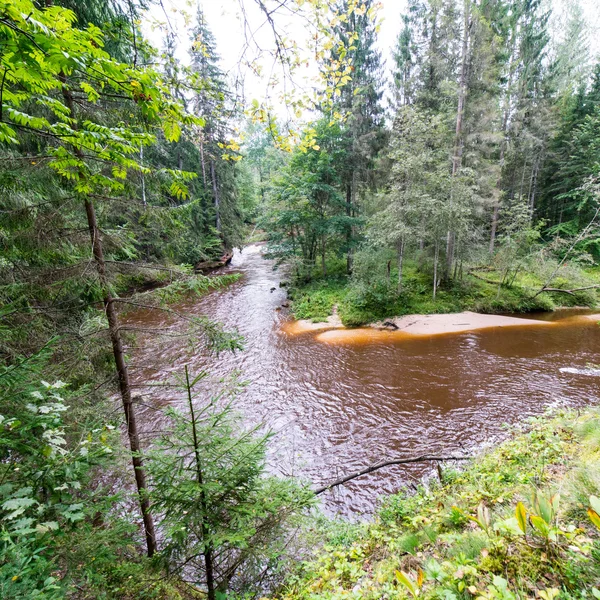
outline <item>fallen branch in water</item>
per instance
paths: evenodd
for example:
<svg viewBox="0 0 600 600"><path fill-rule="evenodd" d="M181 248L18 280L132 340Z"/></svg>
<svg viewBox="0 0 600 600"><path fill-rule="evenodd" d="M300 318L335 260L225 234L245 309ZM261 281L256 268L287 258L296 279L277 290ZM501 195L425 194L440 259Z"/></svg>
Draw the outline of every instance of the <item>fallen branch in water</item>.
<svg viewBox="0 0 600 600"><path fill-rule="evenodd" d="M592 285L584 287L576 288L570 290L559 288L543 287L541 291L537 294L544 292L558 292L565 293L571 295L575 295L575 292L583 291L586 290L599 288L600 284L595 284L597 285Z"/></svg>
<svg viewBox="0 0 600 600"><path fill-rule="evenodd" d="M335 487L366 474L373 472L385 467L394 465L421 462L441 462L453 460L459 461L468 460L473 457L467 456L451 456L445 457L425 456L408 458L394 459L374 464L360 471L343 477L315 490L315 495L318 495Z"/></svg>

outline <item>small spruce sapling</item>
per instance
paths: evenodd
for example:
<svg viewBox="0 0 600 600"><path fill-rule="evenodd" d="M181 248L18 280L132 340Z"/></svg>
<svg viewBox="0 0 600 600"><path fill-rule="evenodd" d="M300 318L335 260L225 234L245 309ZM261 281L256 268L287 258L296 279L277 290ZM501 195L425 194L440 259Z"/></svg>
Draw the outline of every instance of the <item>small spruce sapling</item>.
<svg viewBox="0 0 600 600"><path fill-rule="evenodd" d="M158 440L149 455L148 467L151 480L151 500L164 537L161 555L169 572L193 585L206 589L209 600L225 596L228 590L253 584L269 575L270 569L283 552L289 527L313 501L313 493L292 480L265 475L265 456L270 434L261 435L257 428L245 429L233 412L231 397L236 390L226 389L204 404L199 400L198 384L207 377L206 371L192 377L186 365L184 378L180 382L187 399L187 415L175 409L167 410L173 427Z"/></svg>

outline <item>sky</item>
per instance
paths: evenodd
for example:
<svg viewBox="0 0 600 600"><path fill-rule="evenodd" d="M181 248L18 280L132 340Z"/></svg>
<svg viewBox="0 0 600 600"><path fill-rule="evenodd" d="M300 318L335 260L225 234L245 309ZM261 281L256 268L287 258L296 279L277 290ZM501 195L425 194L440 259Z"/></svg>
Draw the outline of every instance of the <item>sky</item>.
<svg viewBox="0 0 600 600"><path fill-rule="evenodd" d="M259 10L255 0L199 0L207 20L215 37L222 67L233 82L244 74L244 93L247 101L254 99L262 100L267 93L264 77L257 77L249 74L248 69L240 69L240 57L253 61L263 51L272 50L274 46L272 33ZM144 18L143 31L153 44L160 47L162 35L156 25L162 23L176 33L179 44L178 59L185 63L189 61L186 49L190 43L188 23L182 13L194 15L198 0L163 0L160 6L154 5ZM392 63L391 52L401 26L400 16L405 8L406 0L381 0L380 16L382 21L378 42L382 55L389 69ZM590 38L592 53L600 55L600 0L579 0L590 28ZM277 26L302 47L306 47L310 28L294 19L280 15ZM564 21L561 16L571 0L547 0L553 7L555 15L553 25L559 34ZM311 79L315 74L315 65L309 61L309 66L305 68L305 85L309 88ZM270 72L272 61L264 52L261 61L265 73ZM243 19L240 8L243 4L246 13ZM244 29L244 22L250 26Z"/></svg>

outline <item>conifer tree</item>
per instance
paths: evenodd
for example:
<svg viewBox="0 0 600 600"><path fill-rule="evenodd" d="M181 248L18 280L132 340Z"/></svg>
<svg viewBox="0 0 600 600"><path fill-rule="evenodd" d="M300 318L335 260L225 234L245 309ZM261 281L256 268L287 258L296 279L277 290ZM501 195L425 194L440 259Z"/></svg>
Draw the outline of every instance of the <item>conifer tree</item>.
<svg viewBox="0 0 600 600"><path fill-rule="evenodd" d="M200 152L202 181L212 200L212 206L214 213L214 226L227 248L239 243L241 216L235 205L237 193L235 159L238 148L236 143L229 154L225 148L230 147L231 130L229 122L234 115L234 99L225 81L225 76L220 67L215 39L209 27L202 9L198 5L195 25L192 30L191 67L193 92L192 111L206 123L197 136ZM229 160L222 160L223 154L228 154Z"/></svg>
<svg viewBox="0 0 600 600"><path fill-rule="evenodd" d="M341 167L341 176L345 184L346 216L350 218L357 217L360 213L360 195L363 190L374 185L375 160L385 141L383 122L383 109L381 104L383 89L381 55L375 46L376 38L376 26L373 20L373 14L376 9L374 0L368 0L360 5L354 0L340 0L336 6L336 11L341 17L334 29L335 37L340 40L346 60L350 61L352 72L350 81L342 87L338 97L334 99L331 117L338 113L345 119L344 144L347 149L347 159ZM356 229L350 228L346 235L347 268L350 273L352 267L352 256L356 242Z"/></svg>

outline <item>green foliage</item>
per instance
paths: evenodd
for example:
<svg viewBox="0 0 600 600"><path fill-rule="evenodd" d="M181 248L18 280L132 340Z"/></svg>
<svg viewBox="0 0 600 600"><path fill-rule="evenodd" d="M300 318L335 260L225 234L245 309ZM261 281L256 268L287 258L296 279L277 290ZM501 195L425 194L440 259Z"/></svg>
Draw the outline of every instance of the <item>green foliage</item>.
<svg viewBox="0 0 600 600"><path fill-rule="evenodd" d="M343 162L346 152L340 125L323 119L313 125L312 129L316 145L311 149L300 148L293 155L289 164L273 182L272 199L268 212L260 224L269 232L269 256L281 262L287 261L292 263L296 279L310 281L318 258L322 273L326 268L326 253L342 249L347 232L360 221L356 218L346 214L346 205L340 188L342 183L339 165Z"/></svg>
<svg viewBox="0 0 600 600"><path fill-rule="evenodd" d="M193 295L201 296L211 291L233 284L241 278L241 274L235 273L236 274L222 275L211 277L200 275L196 275L182 279L157 290L154 294L159 300L163 304L180 302L188 296Z"/></svg>
<svg viewBox="0 0 600 600"><path fill-rule="evenodd" d="M309 319L315 322L323 321L332 314L334 307L339 303L346 293L346 276L332 277L324 279L317 279L306 285L302 286L295 286L290 289L288 293L289 297L293 300L293 311L296 318L303 319Z"/></svg>
<svg viewBox="0 0 600 600"><path fill-rule="evenodd" d="M569 413L529 420L526 433L521 426L508 441L478 457L463 471L445 470L445 484L420 486L414 494L401 493L387 498L376 522L366 525L360 535L348 544L326 545L304 569L277 597L286 599L351 597L373 599L392 594L402 597L443 598L513 599L526 596L531 589L537 589L540 598L585 598L592 594L600 573L595 557L598 547L593 523L582 509L578 499L576 473L581 470L595 472L600 458L597 415L594 409L578 417ZM583 503L591 512L598 503L596 495ZM560 498L553 490L561 487Z"/></svg>
<svg viewBox="0 0 600 600"><path fill-rule="evenodd" d="M287 529L298 515L312 503L312 492L292 481L265 475L266 445L270 436L258 434L258 429L244 429L232 411L230 396L236 389L226 389L206 404L198 406L198 400L204 395L199 385L206 377L206 372L190 378L186 366L185 379L179 383L187 395L189 415L170 409L171 431L157 440L154 448L148 456L152 504L161 516L161 527L166 537L161 555L171 573L208 588L209 597L215 588L223 595L233 586L241 591L248 589L255 577L263 577L265 566L272 567L284 554Z"/></svg>
<svg viewBox="0 0 600 600"><path fill-rule="evenodd" d="M53 550L60 539L70 535L90 511L89 499L85 491L92 475L92 468L104 463L111 454L114 437L111 426L101 427L74 436L64 422L64 415L68 408L65 399L65 384L61 382L51 384L37 380L38 372L48 359L43 354L23 361L20 365L1 369L0 374L2 384L0 398L0 528L0 588L4 597L21 598L61 598L63 587L54 573L57 568L56 557Z"/></svg>
<svg viewBox="0 0 600 600"><path fill-rule="evenodd" d="M586 290L572 294L546 293L536 295L546 278L557 266L555 259L528 255L517 272L511 285L502 285L496 270L472 271L486 278L486 283L473 276L447 283L432 300L432 285L429 273L412 260L405 261L402 292L398 292L394 283L397 278L397 270L391 265L388 280L386 253L362 251L355 255L355 274L350 280L336 275L317 279L305 285L296 284L290 291L293 313L297 318L323 321L332 314L335 306L344 326L355 327L396 316L411 314L453 313L468 310L490 314L552 311L559 306L597 306L596 290ZM575 265L567 264L560 268L553 281L556 287L567 289L596 284L596 275L590 276ZM363 263L365 253L369 258ZM335 263L329 263L332 269Z"/></svg>

